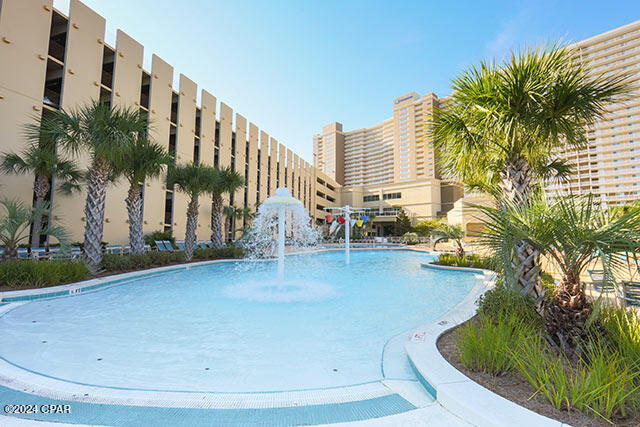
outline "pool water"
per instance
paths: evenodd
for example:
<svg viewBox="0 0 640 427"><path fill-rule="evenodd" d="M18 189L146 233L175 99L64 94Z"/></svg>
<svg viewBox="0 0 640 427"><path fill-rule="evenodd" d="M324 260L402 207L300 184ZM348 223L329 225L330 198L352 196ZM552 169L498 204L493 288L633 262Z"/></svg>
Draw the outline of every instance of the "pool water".
<svg viewBox="0 0 640 427"><path fill-rule="evenodd" d="M160 390L240 392L284 391L354 385L382 379L381 361L384 346L391 338L442 315L463 299L475 283L474 275L466 272L443 271L420 268L420 263L431 259L427 254L401 250L388 251L360 250L351 253L351 265L345 265L343 251L335 251L287 256L285 286L280 288L271 281L277 275L275 262L268 261L215 263L138 279L76 296L34 301L15 308L0 317L0 356L21 367L64 380L100 386Z"/></svg>

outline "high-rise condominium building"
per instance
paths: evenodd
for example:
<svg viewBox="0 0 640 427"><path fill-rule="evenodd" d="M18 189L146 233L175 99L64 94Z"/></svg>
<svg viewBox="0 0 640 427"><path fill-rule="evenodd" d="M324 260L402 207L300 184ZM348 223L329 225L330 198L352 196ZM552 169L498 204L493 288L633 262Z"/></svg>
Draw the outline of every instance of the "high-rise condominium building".
<svg viewBox="0 0 640 427"><path fill-rule="evenodd" d="M441 180L437 162L437 153L433 145L424 135L435 110L442 101L433 93L422 96L412 92L393 100L392 116L380 123L369 127L345 132L341 123L335 122L324 126L321 134L314 135L314 165L342 185L340 202L367 208L377 215L378 231L383 234L389 231L398 211L403 208L414 220L443 216L463 194L458 184Z"/></svg>
<svg viewBox="0 0 640 427"><path fill-rule="evenodd" d="M53 8L52 0L2 0L0 4L0 130L0 152L20 152L26 145L23 133L24 127L33 117L61 109L70 110L95 100L111 105L138 108L150 121L149 135L172 154L178 163L198 162L221 167L232 167L245 178L246 185L230 197L226 203L253 208L280 187L289 187L293 196L303 201L312 216L323 217L325 206L331 206L337 197L337 183L238 113L205 90L201 91L198 105L198 86L183 74L179 75L179 87L173 87L174 75L173 67L153 54L151 71L143 68L143 46L119 29L115 47L104 42L105 20L78 0L71 0L69 17ZM163 177L144 183L144 232L172 229L177 237L185 234L187 197L166 186ZM128 230L125 202L127 184L120 182L109 188L107 195L104 234L105 240L114 243L126 243ZM52 190L50 198L54 220L68 228L74 240L81 240L83 235L85 194L66 196ZM0 175L0 196L16 197L30 204L33 199L34 176ZM207 240L210 235L210 199L201 196L198 238ZM87 155L79 159L82 166L87 167ZM318 192L325 196L319 201Z"/></svg>
<svg viewBox="0 0 640 427"><path fill-rule="evenodd" d="M376 125L343 133L342 123L334 122L323 127L322 133L314 136L314 148L315 166L344 186L354 186L396 183L428 178L440 178L435 162L435 154L432 144L424 142L423 134L435 108L439 105L439 98L432 93L420 97L417 93L413 92L393 100L393 116Z"/></svg>
<svg viewBox="0 0 640 427"><path fill-rule="evenodd" d="M551 194L561 194L569 192L576 194L593 193L601 201L610 204L623 204L640 199L640 90L637 85L640 84L640 20L576 43L580 59L588 66L592 73L609 75L628 74L636 88L629 100L609 106L609 113L587 131L588 146L578 150L566 150L560 153L573 164L573 172L566 183L557 183L548 187Z"/></svg>

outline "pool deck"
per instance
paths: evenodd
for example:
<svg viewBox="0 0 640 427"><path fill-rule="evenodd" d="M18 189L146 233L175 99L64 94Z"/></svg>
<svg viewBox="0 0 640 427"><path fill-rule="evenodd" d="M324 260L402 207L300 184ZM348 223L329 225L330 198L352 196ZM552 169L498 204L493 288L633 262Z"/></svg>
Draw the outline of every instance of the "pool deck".
<svg viewBox="0 0 640 427"><path fill-rule="evenodd" d="M394 344L404 346L420 382L414 380L385 378L379 381L344 387L263 393L208 393L115 388L76 383L30 371L0 357L0 400L1 404L65 404L70 406L71 414L27 414L8 417L0 414L0 425L28 425L37 421L88 425L241 425L386 425L503 425L509 416L524 417L522 425L561 425L539 421L550 421L502 398L474 383L446 362L437 350L436 341L442 333L471 317L475 311L477 297L489 288L495 279L489 272L465 270L476 277L476 285L459 305L439 319L407 333L407 339ZM0 293L0 316L9 311L34 299L67 296L115 285L135 277L152 275L167 271L230 260L215 260L130 273L52 288ZM537 416L529 419L536 424L525 422L531 414ZM401 248L410 251L429 252L417 249Z"/></svg>

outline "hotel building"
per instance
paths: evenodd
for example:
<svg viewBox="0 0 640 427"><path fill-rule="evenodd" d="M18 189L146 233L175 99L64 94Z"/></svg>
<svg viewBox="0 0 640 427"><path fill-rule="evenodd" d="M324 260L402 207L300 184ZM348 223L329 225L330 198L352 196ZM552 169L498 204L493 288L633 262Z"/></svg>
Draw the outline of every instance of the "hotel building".
<svg viewBox="0 0 640 427"><path fill-rule="evenodd" d="M462 195L460 184L442 180L437 163L437 153L432 143L425 138L425 133L434 111L443 102L433 93L421 96L412 92L393 100L393 116L371 127L344 132L342 124L335 122L324 126L321 134L314 135L314 166L344 186L340 191L340 203L366 208L375 214L378 235L390 233L399 209L403 209L415 220L444 216Z"/></svg>
<svg viewBox="0 0 640 427"><path fill-rule="evenodd" d="M592 37L574 44L580 58L596 76L602 74L608 75L629 74L636 87L630 99L610 106L608 114L587 131L588 146L578 150L564 150L559 153L573 165L573 172L567 182L550 185L548 189L551 195L571 193L578 194L593 193L600 201L609 204L623 204L640 199L640 90L637 85L640 84L640 20Z"/></svg>
<svg viewBox="0 0 640 427"><path fill-rule="evenodd" d="M324 217L323 208L337 201L339 184L237 112L206 90L201 88L199 105L197 84L181 73L178 87L173 86L174 68L154 54L150 71L143 68L143 46L119 29L114 47L104 42L105 19L77 0L70 1L69 17L54 8L51 0L2 0L0 5L0 152L20 152L26 144L23 134L24 125L49 110L72 109L96 100L112 105L138 108L150 120L149 135L172 154L178 163L199 162L207 165L233 168L245 178L245 186L230 197L226 203L253 208L281 186L287 186L294 197L302 200L313 217ZM144 183L144 232L171 229L179 239L185 232L187 197L165 186L166 177ZM103 239L112 243L124 243L129 240L125 201L128 186L122 181L108 188ZM83 239L85 194L67 196L51 191L52 212L55 222L65 226L75 240ZM15 197L32 204L34 176L0 175L0 197ZM198 239L210 238L211 198L201 197ZM86 168L88 160L85 156L78 160ZM323 194L322 200L315 194Z"/></svg>

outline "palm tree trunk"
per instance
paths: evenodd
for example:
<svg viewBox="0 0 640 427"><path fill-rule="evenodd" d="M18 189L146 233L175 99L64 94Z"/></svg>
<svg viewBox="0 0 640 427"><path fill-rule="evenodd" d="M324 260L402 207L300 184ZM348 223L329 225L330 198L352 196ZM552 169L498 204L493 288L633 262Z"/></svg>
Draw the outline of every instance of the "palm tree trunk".
<svg viewBox="0 0 640 427"><path fill-rule="evenodd" d="M50 190L49 178L43 175L40 175L36 177L34 185L34 192L36 196L35 207L36 209L40 209L44 205L46 196ZM30 245L33 248L39 247L40 243L40 231L42 227L42 217L35 217L32 226L32 231Z"/></svg>
<svg viewBox="0 0 640 427"><path fill-rule="evenodd" d="M461 258L464 257L465 253L463 246L460 240L456 240L457 246L456 251L456 255Z"/></svg>
<svg viewBox="0 0 640 427"><path fill-rule="evenodd" d="M223 201L221 195L214 194L212 200L211 226L212 234L211 238L212 242L214 248L223 248L223 217L222 213L223 209Z"/></svg>
<svg viewBox="0 0 640 427"><path fill-rule="evenodd" d="M514 253L512 259L512 266L515 280L523 294L529 294L535 299L537 308L540 312L545 298L540 275L540 253L525 241L519 241L514 246ZM504 170L500 172L501 178L500 186L506 199L512 203L517 204L529 203L531 195L533 176L533 172L527 160L521 154L512 154L507 163Z"/></svg>
<svg viewBox="0 0 640 427"><path fill-rule="evenodd" d="M13 245L12 245L5 247L5 250L0 258L2 260L15 260L19 257L18 256L17 246Z"/></svg>
<svg viewBox="0 0 640 427"><path fill-rule="evenodd" d="M96 272L102 259L102 244L106 193L109 174L109 165L103 161L94 161L90 171L85 209L85 216L86 220L84 240L84 255L86 259L88 267L92 273Z"/></svg>
<svg viewBox="0 0 640 427"><path fill-rule="evenodd" d="M526 202L530 199L531 184L533 181L533 171L529 165L528 161L520 154L512 154L506 164L504 170L500 171L501 180L499 184L506 199L513 203Z"/></svg>
<svg viewBox="0 0 640 427"><path fill-rule="evenodd" d="M515 280L523 294L530 295L535 299L537 309L541 312L544 299L544 290L540 275L541 270L540 265L540 252L524 240L517 242L514 246L514 253L512 259L512 266Z"/></svg>
<svg viewBox="0 0 640 427"><path fill-rule="evenodd" d="M143 227L142 202L141 186L138 184L132 184L128 190L128 194L125 200L128 214L129 224L129 238L131 253L138 254L144 253Z"/></svg>
<svg viewBox="0 0 640 427"><path fill-rule="evenodd" d="M553 297L548 305L545 318L546 322L547 340L564 351L568 356L572 356L576 350L580 352L580 344L589 337L586 325L593 307L586 297L584 290L584 284L580 281L579 274L569 273L563 277L562 281L556 289ZM596 321L593 327L599 327Z"/></svg>
<svg viewBox="0 0 640 427"><path fill-rule="evenodd" d="M192 259L196 237L196 233L198 221L198 209L199 211L198 201L197 197L192 197L188 205L187 214L186 232L185 239L185 257L188 262Z"/></svg>

